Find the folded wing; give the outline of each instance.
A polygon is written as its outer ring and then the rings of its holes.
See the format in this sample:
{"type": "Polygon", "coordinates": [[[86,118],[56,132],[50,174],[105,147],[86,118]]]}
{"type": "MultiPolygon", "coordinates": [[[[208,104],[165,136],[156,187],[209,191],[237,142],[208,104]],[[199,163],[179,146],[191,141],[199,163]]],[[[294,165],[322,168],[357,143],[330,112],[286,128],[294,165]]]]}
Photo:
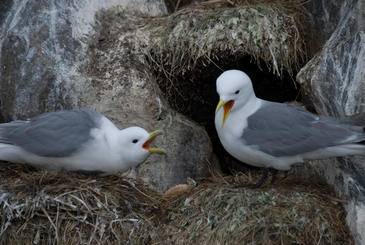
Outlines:
{"type": "Polygon", "coordinates": [[[304,110],[299,107],[286,104],[269,102],[264,104],[261,108],[248,118],[248,127],[243,131],[242,139],[246,145],[250,145],[264,152],[277,157],[288,156],[293,156],[314,151],[320,149],[333,146],[356,143],[365,140],[365,135],[359,127],[344,125],[332,119],[319,117],[304,110]]]}
{"type": "Polygon", "coordinates": [[[90,133],[92,129],[99,126],[99,121],[102,116],[98,113],[94,111],[84,110],[72,110],[70,111],[63,111],[47,113],[41,115],[33,118],[28,121],[16,121],[4,124],[0,124],[0,143],[15,145],[20,147],[27,151],[40,156],[49,157],[62,157],[69,156],[81,149],[82,146],[87,142],[92,139],[90,133]]]}

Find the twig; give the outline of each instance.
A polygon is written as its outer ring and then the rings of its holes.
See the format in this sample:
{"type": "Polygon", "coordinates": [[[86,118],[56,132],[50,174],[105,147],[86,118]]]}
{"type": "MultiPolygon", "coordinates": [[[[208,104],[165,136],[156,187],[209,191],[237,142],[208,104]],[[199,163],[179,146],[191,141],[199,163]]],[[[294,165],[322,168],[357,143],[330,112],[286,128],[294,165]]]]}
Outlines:
{"type": "Polygon", "coordinates": [[[56,226],[45,209],[42,207],[41,208],[41,209],[48,219],[51,224],[55,230],[56,243],[59,244],[58,230],[56,226]]]}

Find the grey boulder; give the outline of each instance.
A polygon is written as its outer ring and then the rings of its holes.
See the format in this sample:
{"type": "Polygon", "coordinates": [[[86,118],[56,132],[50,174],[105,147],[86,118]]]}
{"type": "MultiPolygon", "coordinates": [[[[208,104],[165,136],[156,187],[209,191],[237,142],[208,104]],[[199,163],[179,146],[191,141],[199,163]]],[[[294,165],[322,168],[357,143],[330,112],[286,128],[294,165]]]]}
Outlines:
{"type": "Polygon", "coordinates": [[[167,157],[155,156],[151,157],[148,162],[140,167],[139,174],[157,190],[164,190],[173,185],[184,182],[188,177],[195,178],[209,175],[207,164],[212,154],[211,142],[204,129],[171,109],[163,97],[152,75],[143,62],[143,58],[136,48],[140,42],[136,36],[137,28],[133,28],[133,16],[159,16],[167,13],[166,6],[162,0],[104,0],[69,0],[53,1],[43,0],[37,1],[15,0],[6,2],[6,9],[0,12],[0,102],[0,120],[6,121],[25,118],[47,111],[80,107],[93,107],[122,127],[137,125],[150,130],[159,128],[165,131],[165,135],[156,144],[167,149],[168,153],[167,157]],[[109,33],[105,30],[112,31],[111,23],[106,21],[108,9],[117,9],[121,12],[130,13],[130,20],[126,19],[124,23],[119,23],[120,33],[109,33]]]}
{"type": "MultiPolygon", "coordinates": [[[[365,5],[360,1],[353,0],[339,1],[334,0],[330,1],[311,1],[317,8],[312,13],[313,23],[313,29],[318,31],[318,38],[315,42],[319,48],[323,44],[322,50],[301,70],[297,77],[297,81],[302,85],[306,102],[312,105],[319,114],[333,116],[347,121],[352,118],[357,119],[365,118],[365,25],[364,21],[365,5]],[[324,44],[319,41],[329,38],[324,44]]],[[[345,205],[347,212],[347,222],[357,244],[365,244],[365,157],[348,157],[310,162],[313,169],[335,188],[339,195],[348,200],[345,205]]],[[[361,124],[358,119],[353,123],[361,124]]],[[[365,121],[362,121],[362,126],[365,126],[365,121]]]]}

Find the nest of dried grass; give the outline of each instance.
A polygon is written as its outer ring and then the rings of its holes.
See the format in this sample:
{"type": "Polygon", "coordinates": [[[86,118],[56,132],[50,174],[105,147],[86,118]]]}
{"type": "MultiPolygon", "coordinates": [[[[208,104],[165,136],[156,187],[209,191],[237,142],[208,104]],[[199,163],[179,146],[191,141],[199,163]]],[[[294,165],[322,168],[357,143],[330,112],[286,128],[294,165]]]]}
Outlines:
{"type": "Polygon", "coordinates": [[[1,214],[0,221],[0,238],[2,244],[52,244],[56,243],[67,244],[87,244],[122,243],[129,241],[142,244],[147,242],[155,228],[154,219],[158,213],[161,196],[148,188],[143,183],[116,176],[100,177],[88,176],[72,173],[55,173],[43,171],[39,171],[19,165],[12,165],[0,168],[1,189],[0,200],[1,214]]]}
{"type": "Polygon", "coordinates": [[[2,190],[0,197],[1,219],[1,233],[0,238],[2,244],[113,244],[117,243],[146,244],[317,244],[352,244],[344,219],[345,214],[341,204],[342,200],[335,198],[333,192],[323,185],[310,183],[297,183],[290,179],[275,185],[261,189],[251,189],[246,186],[257,179],[256,175],[240,175],[224,177],[215,177],[197,184],[190,184],[188,188],[175,188],[178,194],[169,198],[153,191],[138,181],[119,176],[100,177],[66,173],[53,173],[31,169],[23,166],[11,164],[0,168],[0,175],[2,190]]]}
{"type": "Polygon", "coordinates": [[[243,187],[251,182],[252,176],[241,175],[227,177],[220,179],[214,179],[209,182],[201,184],[192,192],[184,197],[176,199],[170,206],[174,211],[168,214],[171,222],[164,226],[169,244],[186,244],[186,240],[191,244],[354,244],[349,234],[345,222],[345,214],[341,206],[342,201],[334,197],[332,191],[326,186],[309,180],[298,182],[293,179],[288,179],[272,186],[261,189],[254,189],[243,187]]]}
{"type": "Polygon", "coordinates": [[[207,64],[230,57],[240,57],[248,55],[258,64],[263,63],[271,69],[274,74],[281,75],[283,71],[290,72],[297,69],[305,57],[305,46],[302,34],[305,11],[302,0],[277,0],[271,1],[263,0],[259,1],[209,1],[187,7],[176,12],[169,16],[154,21],[150,24],[157,27],[152,33],[153,40],[145,51],[147,56],[154,67],[168,79],[173,80],[175,76],[180,76],[187,72],[194,70],[197,64],[207,64]]]}

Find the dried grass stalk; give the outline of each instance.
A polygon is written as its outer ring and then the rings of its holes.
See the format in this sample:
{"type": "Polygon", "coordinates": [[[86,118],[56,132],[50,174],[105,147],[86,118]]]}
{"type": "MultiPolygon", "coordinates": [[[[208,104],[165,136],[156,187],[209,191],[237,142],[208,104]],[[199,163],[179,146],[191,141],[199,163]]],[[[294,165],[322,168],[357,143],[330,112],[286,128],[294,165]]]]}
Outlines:
{"type": "Polygon", "coordinates": [[[171,195],[165,200],[162,195],[153,191],[139,181],[127,179],[121,176],[98,177],[76,174],[39,171],[22,166],[13,164],[0,168],[0,184],[2,188],[0,196],[0,244],[198,244],[352,244],[345,222],[345,214],[341,205],[342,200],[335,198],[333,192],[325,186],[317,184],[313,181],[307,183],[289,179],[261,189],[252,189],[247,187],[259,178],[257,173],[232,176],[216,176],[195,185],[183,186],[184,190],[177,195],[171,195]]]}

